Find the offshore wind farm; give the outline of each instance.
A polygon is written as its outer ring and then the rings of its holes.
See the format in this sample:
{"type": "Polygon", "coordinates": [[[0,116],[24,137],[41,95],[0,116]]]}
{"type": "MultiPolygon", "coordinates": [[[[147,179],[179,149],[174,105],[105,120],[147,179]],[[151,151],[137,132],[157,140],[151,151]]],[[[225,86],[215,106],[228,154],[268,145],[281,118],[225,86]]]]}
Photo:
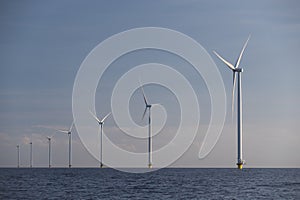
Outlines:
{"type": "Polygon", "coordinates": [[[244,2],[228,1],[185,1],[177,0],[155,1],[42,1],[12,1],[0,1],[0,199],[299,199],[300,169],[300,137],[298,124],[300,120],[299,56],[300,48],[300,3],[295,0],[282,1],[274,0],[244,2]]]}
{"type": "MultiPolygon", "coordinates": [[[[238,169],[242,169],[245,162],[242,156],[242,123],[242,92],[241,73],[243,72],[243,68],[239,67],[244,52],[250,38],[249,36],[242,49],[236,61],[235,65],[233,65],[222,57],[217,52],[213,51],[213,52],[222,62],[226,64],[229,69],[232,70],[233,74],[232,100],[231,108],[232,120],[233,118],[234,110],[235,94],[236,86],[237,84],[237,124],[236,122],[237,130],[237,164],[238,169]],[[236,84],[236,79],[238,80],[236,84]]],[[[153,168],[152,155],[152,136],[151,129],[152,131],[151,122],[151,108],[156,105],[161,105],[159,104],[150,104],[145,94],[143,87],[139,79],[140,87],[145,105],[145,108],[142,116],[142,120],[143,120],[148,110],[148,138],[147,136],[148,144],[148,168],[153,168]]],[[[99,165],[102,169],[104,165],[103,160],[103,127],[104,121],[111,115],[111,111],[100,120],[90,109],[89,112],[94,119],[99,125],[99,165]]],[[[71,149],[72,140],[71,137],[71,131],[74,124],[74,119],[69,129],[65,130],[61,129],[54,129],[57,131],[63,133],[68,134],[69,143],[68,144],[69,148],[68,159],[68,167],[71,168],[71,156],[72,158],[71,149]]],[[[50,169],[51,166],[51,137],[47,137],[49,145],[49,159],[48,163],[50,169]]],[[[30,141],[30,168],[32,168],[32,141],[30,141]]],[[[19,155],[20,157],[19,148],[19,144],[17,147],[18,153],[17,168],[19,168],[19,155]]]]}
{"type": "MultiPolygon", "coordinates": [[[[233,88],[237,86],[239,72],[234,73],[236,77],[235,86],[231,83],[228,71],[222,67],[223,61],[214,56],[214,49],[227,61],[237,59],[233,56],[239,49],[245,35],[252,33],[252,38],[247,48],[247,54],[240,65],[246,65],[246,72],[243,76],[243,101],[240,105],[243,109],[243,132],[242,156],[247,157],[247,167],[272,166],[298,166],[298,161],[289,157],[296,157],[298,137],[295,130],[297,118],[297,109],[293,106],[297,99],[297,79],[294,75],[298,73],[293,55],[297,52],[297,42],[292,42],[292,36],[285,29],[276,30],[272,37],[265,34],[269,32],[270,24],[266,18],[265,26],[252,26],[235,34],[220,34],[220,27],[210,27],[207,21],[200,22],[206,28],[194,27],[190,21],[188,31],[183,31],[199,42],[204,41],[207,52],[218,68],[224,83],[227,96],[232,96],[233,88]],[[279,74],[283,65],[287,66],[284,74],[279,74]],[[266,152],[265,144],[273,144],[268,147],[266,152]],[[205,34],[200,30],[208,30],[205,34]],[[285,119],[291,115],[290,121],[285,119]],[[286,37],[279,37],[286,33],[286,37]]],[[[54,52],[51,48],[47,48],[56,59],[66,62],[73,60],[76,64],[66,63],[66,67],[59,65],[43,54],[45,62],[37,64],[32,62],[39,56],[28,51],[24,53],[26,67],[20,68],[24,64],[19,61],[3,57],[3,61],[9,66],[1,73],[3,82],[1,90],[5,102],[0,103],[5,111],[1,112],[3,117],[1,134],[3,138],[2,152],[10,152],[6,157],[3,153],[2,166],[17,166],[15,149],[18,144],[21,148],[20,162],[22,166],[30,166],[30,136],[34,135],[32,140],[33,152],[32,156],[33,166],[48,166],[48,161],[43,155],[48,153],[48,146],[44,146],[42,137],[52,135],[51,129],[47,130],[34,128],[34,126],[47,126],[57,129],[69,129],[63,126],[72,120],[71,93],[75,75],[79,66],[86,54],[72,55],[66,45],[62,45],[60,52],[54,52]],[[60,58],[65,53],[66,59],[60,58]]],[[[203,80],[197,76],[187,63],[176,57],[162,52],[153,51],[149,49],[144,52],[139,51],[126,55],[115,61],[100,82],[96,94],[96,111],[101,114],[110,113],[110,93],[101,90],[112,91],[115,82],[132,67],[141,63],[154,62],[168,64],[181,73],[189,80],[200,102],[201,114],[201,130],[208,130],[207,123],[210,119],[210,106],[209,95],[203,80]]],[[[189,160],[179,159],[175,166],[198,167],[207,167],[212,166],[233,167],[232,163],[237,163],[237,135],[236,130],[237,123],[233,124],[231,118],[227,116],[223,131],[220,138],[211,155],[218,159],[211,158],[199,160],[196,152],[200,150],[195,146],[201,145],[204,135],[200,130],[187,156],[189,160]]],[[[75,153],[72,157],[76,162],[75,166],[97,166],[100,162],[89,154],[80,143],[76,129],[65,139],[63,134],[54,135],[57,141],[53,141],[53,164],[57,166],[69,166],[69,145],[75,153]],[[74,146],[69,142],[71,135],[74,146]]],[[[177,127],[170,122],[178,122],[180,114],[177,110],[177,103],[167,90],[149,84],[144,86],[150,102],[161,102],[168,112],[169,121],[167,126],[171,131],[177,127]]],[[[133,142],[122,136],[123,141],[113,138],[121,133],[114,129],[116,125],[114,121],[115,115],[105,122],[105,130],[109,138],[122,146],[140,151],[149,151],[148,139],[143,140],[144,144],[130,144],[133,142]]],[[[147,127],[149,119],[141,121],[141,111],[145,106],[138,93],[130,99],[132,117],[135,123],[147,127]]],[[[24,43],[38,37],[22,34],[24,38],[20,37],[20,42],[11,47],[17,48],[10,55],[14,55],[18,48],[23,48],[27,47],[24,43]]],[[[156,141],[155,124],[153,130],[152,149],[154,153],[164,140],[156,141]]],[[[239,26],[237,20],[235,25],[228,24],[229,18],[225,15],[222,23],[233,30],[239,26]]],[[[99,32],[99,41],[105,40],[107,36],[119,32],[117,29],[104,37],[102,28],[99,32]]],[[[46,31],[44,36],[55,40],[56,36],[50,34],[46,31]]],[[[152,115],[162,106],[156,106],[150,110],[152,115]]],[[[40,23],[28,18],[23,18],[30,23],[40,23]]],[[[31,48],[43,48],[38,42],[31,48]]],[[[39,10],[33,10],[36,15],[42,15],[39,10]]],[[[144,129],[141,134],[149,134],[149,130],[144,129]]],[[[10,34],[5,34],[6,41],[13,41],[8,38],[10,34]]],[[[157,120],[164,121],[158,118],[153,118],[153,124],[157,120]]],[[[232,98],[227,98],[227,102],[233,102],[232,98]]],[[[270,12],[277,16],[276,11],[270,10],[270,12]]],[[[90,46],[95,46],[94,42],[90,41],[90,46]]],[[[170,26],[176,30],[181,31],[175,26],[170,26]]],[[[145,166],[149,165],[148,156],[145,166]]],[[[242,10],[248,8],[240,5],[242,10]]],[[[226,104],[229,111],[231,106],[226,104]]],[[[215,19],[214,24],[220,22],[215,19]]],[[[87,104],[87,111],[91,106],[87,104]]],[[[253,8],[249,5],[249,11],[253,8]]],[[[92,48],[86,48],[86,52],[92,48]]],[[[96,132],[90,131],[96,136],[96,132]]],[[[53,19],[44,19],[49,21],[53,19]]]]}

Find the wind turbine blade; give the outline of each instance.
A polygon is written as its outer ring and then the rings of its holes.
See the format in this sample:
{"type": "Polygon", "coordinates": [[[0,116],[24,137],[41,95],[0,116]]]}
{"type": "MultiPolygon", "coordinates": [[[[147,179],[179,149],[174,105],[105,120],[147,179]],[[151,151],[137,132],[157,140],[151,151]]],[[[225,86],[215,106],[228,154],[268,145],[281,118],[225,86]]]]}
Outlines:
{"type": "Polygon", "coordinates": [[[154,104],[151,104],[152,107],[155,106],[161,105],[162,107],[162,104],[158,103],[154,104]]]}
{"type": "Polygon", "coordinates": [[[146,107],[143,114],[142,119],[143,120],[145,116],[147,109],[147,107],[146,107]]]}
{"type": "Polygon", "coordinates": [[[146,105],[148,105],[148,102],[144,91],[143,87],[141,83],[141,82],[140,80],[140,85],[142,92],[143,98],[146,105]]]}
{"type": "Polygon", "coordinates": [[[232,119],[233,121],[234,109],[235,96],[235,92],[236,80],[236,74],[237,73],[233,72],[233,81],[232,96],[232,103],[231,107],[232,119]]]}
{"type": "Polygon", "coordinates": [[[235,67],[238,68],[243,54],[249,40],[251,35],[249,35],[249,36],[243,47],[237,60],[236,63],[235,67]]]}
{"type": "Polygon", "coordinates": [[[148,105],[146,97],[144,93],[143,89],[142,89],[144,101],[146,105],[148,105]]]}
{"type": "Polygon", "coordinates": [[[112,113],[110,112],[100,121],[103,123],[107,117],[112,113]]]}
{"type": "Polygon", "coordinates": [[[230,63],[219,55],[217,52],[213,51],[215,55],[227,65],[230,69],[235,70],[235,67],[230,63]]]}
{"type": "Polygon", "coordinates": [[[63,133],[68,133],[68,131],[64,130],[58,130],[60,129],[56,130],[63,133]]]}
{"type": "Polygon", "coordinates": [[[97,122],[100,123],[101,122],[94,113],[89,110],[90,113],[97,122]]]}

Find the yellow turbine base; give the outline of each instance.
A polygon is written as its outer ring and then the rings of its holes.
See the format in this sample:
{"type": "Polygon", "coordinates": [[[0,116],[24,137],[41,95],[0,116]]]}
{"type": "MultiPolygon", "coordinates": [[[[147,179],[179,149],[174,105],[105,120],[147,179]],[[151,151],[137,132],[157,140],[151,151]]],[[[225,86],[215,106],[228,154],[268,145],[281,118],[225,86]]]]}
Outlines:
{"type": "Polygon", "coordinates": [[[239,170],[240,168],[240,171],[243,167],[243,164],[237,164],[239,170]]]}
{"type": "Polygon", "coordinates": [[[152,164],[148,164],[148,168],[152,168],[152,164]]]}

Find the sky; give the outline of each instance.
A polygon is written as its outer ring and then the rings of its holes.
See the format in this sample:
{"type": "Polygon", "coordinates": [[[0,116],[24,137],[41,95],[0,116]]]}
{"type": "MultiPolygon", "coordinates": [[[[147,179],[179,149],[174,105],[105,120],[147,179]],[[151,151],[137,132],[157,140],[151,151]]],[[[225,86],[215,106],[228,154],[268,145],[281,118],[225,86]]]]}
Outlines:
{"type": "MultiPolygon", "coordinates": [[[[241,63],[243,70],[243,149],[247,167],[300,167],[300,137],[298,125],[300,121],[300,89],[299,80],[300,69],[298,61],[300,49],[300,17],[299,13],[300,3],[296,1],[256,1],[243,2],[237,1],[196,1],[192,0],[142,1],[17,1],[2,0],[0,6],[0,167],[15,167],[17,162],[16,145],[20,145],[21,153],[21,166],[29,166],[29,141],[33,141],[33,166],[42,167],[48,165],[46,136],[53,135],[52,165],[58,167],[67,166],[68,150],[67,136],[53,131],[56,128],[68,128],[73,121],[72,108],[72,93],[74,81],[81,64],[92,49],[110,36],[133,28],[146,27],[161,27],[175,30],[183,33],[194,39],[204,47],[217,66],[223,79],[227,96],[227,113],[224,128],[218,142],[208,156],[203,159],[197,158],[203,135],[201,130],[207,130],[210,117],[210,97],[203,78],[195,75],[192,67],[182,59],[169,53],[151,49],[133,52],[120,57],[106,70],[98,85],[95,99],[97,112],[101,117],[110,111],[110,100],[113,88],[119,78],[130,69],[138,64],[153,62],[168,64],[184,75],[190,82],[198,98],[201,112],[200,130],[191,146],[171,167],[235,167],[236,159],[236,139],[235,126],[231,118],[231,102],[232,74],[224,64],[212,53],[214,49],[233,64],[249,34],[251,37],[241,63]]],[[[144,86],[145,92],[152,103],[163,103],[168,114],[168,118],[162,131],[153,141],[154,149],[159,149],[168,143],[180,121],[178,103],[174,95],[166,88],[153,84],[144,86]]],[[[132,151],[145,151],[146,141],[138,141],[125,135],[117,129],[113,116],[108,118],[105,126],[111,140],[122,148],[132,151]]],[[[99,163],[82,144],[75,128],[73,132],[72,163],[74,167],[96,167],[99,163]]],[[[144,107],[140,92],[136,90],[130,100],[130,112],[133,119],[139,124],[145,126],[146,122],[140,120],[144,107]]]]}

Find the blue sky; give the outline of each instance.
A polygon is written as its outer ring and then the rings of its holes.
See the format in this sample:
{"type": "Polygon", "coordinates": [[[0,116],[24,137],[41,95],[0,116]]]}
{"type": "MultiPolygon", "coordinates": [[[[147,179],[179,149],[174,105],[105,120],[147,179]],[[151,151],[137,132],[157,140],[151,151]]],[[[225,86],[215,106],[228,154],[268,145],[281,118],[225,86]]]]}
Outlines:
{"type": "MultiPolygon", "coordinates": [[[[230,110],[232,74],[212,53],[213,49],[232,62],[236,59],[241,48],[250,33],[251,37],[241,64],[244,68],[243,79],[244,121],[244,155],[249,167],[299,167],[300,136],[298,126],[300,119],[300,92],[299,77],[300,69],[298,61],[300,49],[300,17],[298,13],[300,6],[299,1],[253,1],[249,2],[229,1],[176,1],[21,1],[1,1],[0,6],[0,160],[0,166],[14,166],[16,162],[16,145],[20,144],[22,149],[21,160],[22,165],[28,165],[28,138],[32,137],[34,144],[34,162],[36,166],[47,166],[47,145],[44,136],[52,134],[52,130],[46,129],[40,126],[65,128],[72,122],[72,90],[75,77],[80,65],[89,52],[99,43],[112,35],[132,28],[152,26],[170,28],[181,32],[193,38],[205,48],[218,66],[226,87],[228,110],[230,110]]],[[[201,125],[205,130],[210,110],[206,108],[209,101],[206,87],[201,77],[194,76],[191,67],[175,56],[161,52],[148,50],[129,54],[119,59],[107,70],[105,78],[99,82],[96,99],[98,113],[109,111],[111,90],[119,77],[134,65],[154,61],[172,65],[189,79],[201,101],[201,125]]],[[[196,141],[201,139],[200,135],[187,153],[173,165],[175,166],[207,167],[205,166],[234,167],[236,153],[236,141],[230,113],[228,113],[223,133],[214,150],[203,161],[197,158],[199,147],[196,141]]],[[[153,101],[171,102],[167,109],[171,114],[166,129],[176,127],[177,118],[176,101],[173,95],[160,87],[153,85],[144,88],[153,101]]],[[[96,166],[97,162],[84,148],[75,132],[74,134],[73,157],[73,166],[96,166]]],[[[67,162],[67,139],[64,135],[56,134],[54,144],[53,166],[64,166],[67,162]]],[[[143,109],[138,92],[133,96],[132,117],[138,120],[143,109]]],[[[108,129],[114,127],[113,117],[107,121],[108,129]]],[[[119,138],[111,138],[117,143],[119,138]]]]}

